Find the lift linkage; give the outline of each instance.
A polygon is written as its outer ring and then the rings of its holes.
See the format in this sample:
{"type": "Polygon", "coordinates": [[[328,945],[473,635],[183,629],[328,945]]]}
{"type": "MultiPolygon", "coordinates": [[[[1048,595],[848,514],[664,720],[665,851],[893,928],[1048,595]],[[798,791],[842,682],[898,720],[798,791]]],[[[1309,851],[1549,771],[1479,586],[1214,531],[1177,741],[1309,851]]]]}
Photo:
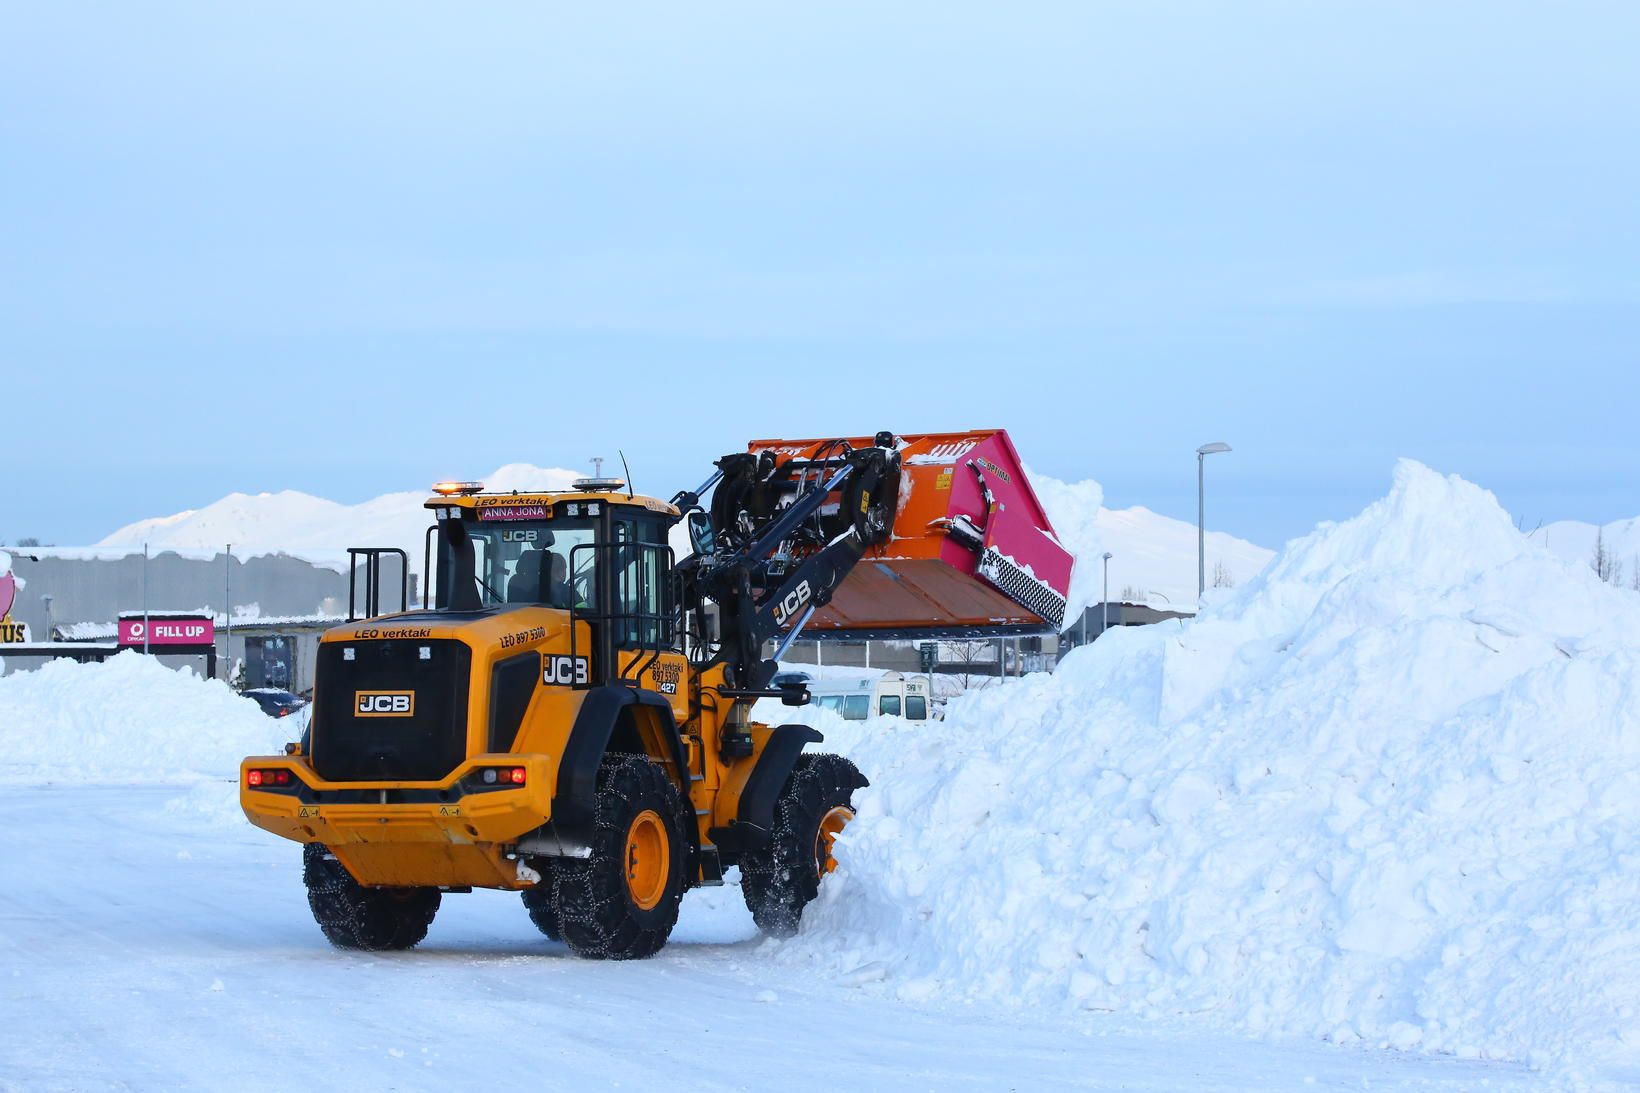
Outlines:
{"type": "Polygon", "coordinates": [[[822,608],[868,549],[891,535],[900,477],[900,460],[893,433],[880,432],[871,447],[855,448],[840,439],[810,458],[778,462],[771,453],[734,453],[717,461],[718,472],[696,492],[679,494],[674,503],[684,511],[700,508],[700,495],[715,484],[709,510],[709,533],[697,538],[697,552],[683,567],[683,600],[690,609],[702,608],[707,598],[717,603],[721,637],[712,662],[729,665],[730,697],[767,695],[777,662],[761,658],[762,643],[781,636],[776,658],[790,645],[817,609],[822,608]]]}

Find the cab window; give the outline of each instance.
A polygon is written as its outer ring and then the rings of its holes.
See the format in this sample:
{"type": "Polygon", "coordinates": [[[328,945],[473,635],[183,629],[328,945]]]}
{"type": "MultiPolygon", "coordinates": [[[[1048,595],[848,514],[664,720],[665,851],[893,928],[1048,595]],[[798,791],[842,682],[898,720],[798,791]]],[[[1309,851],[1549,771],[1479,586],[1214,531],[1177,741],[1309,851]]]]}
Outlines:
{"type": "Polygon", "coordinates": [[[618,618],[617,644],[627,647],[670,647],[673,641],[670,597],[668,593],[671,560],[666,538],[666,528],[661,520],[648,518],[622,518],[612,522],[614,572],[613,608],[618,618]]]}
{"type": "MultiPolygon", "coordinates": [[[[591,592],[591,550],[579,551],[575,548],[593,543],[595,536],[594,522],[583,519],[471,522],[465,528],[473,549],[474,563],[473,579],[481,606],[528,603],[567,608],[588,603],[591,592]],[[584,570],[578,574],[569,572],[572,558],[584,570]]],[[[448,540],[441,534],[438,544],[438,606],[447,606],[457,577],[455,557],[448,540]]]]}
{"type": "Polygon", "coordinates": [[[843,711],[843,718],[850,720],[865,720],[869,713],[869,696],[864,694],[845,696],[843,711]]]}

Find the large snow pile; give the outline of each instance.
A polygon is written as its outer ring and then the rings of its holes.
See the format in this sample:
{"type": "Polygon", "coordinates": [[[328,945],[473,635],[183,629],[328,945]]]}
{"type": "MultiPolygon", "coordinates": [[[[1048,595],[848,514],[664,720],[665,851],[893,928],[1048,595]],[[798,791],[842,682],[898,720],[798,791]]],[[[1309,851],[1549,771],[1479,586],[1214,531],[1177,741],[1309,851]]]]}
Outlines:
{"type": "MultiPolygon", "coordinates": [[[[140,551],[146,542],[151,550],[218,551],[231,542],[238,557],[286,552],[318,563],[346,567],[348,545],[398,546],[419,558],[430,516],[424,506],[431,489],[390,493],[352,506],[293,490],[255,494],[234,493],[200,509],[135,522],[108,535],[97,546],[140,551]]],[[[516,463],[503,466],[481,480],[493,491],[565,490],[581,472],[516,463]]]]}
{"type": "MultiPolygon", "coordinates": [[[[1198,572],[1198,544],[1196,524],[1165,516],[1139,506],[1116,510],[1103,507],[1103,486],[1093,479],[1070,484],[1032,471],[1029,479],[1062,544],[1077,557],[1065,618],[1074,619],[1084,606],[1103,601],[1105,575],[1101,557],[1106,550],[1112,553],[1109,569],[1110,597],[1118,601],[1130,588],[1140,594],[1130,597],[1164,609],[1170,605],[1188,609],[1195,604],[1198,572]]],[[[1230,580],[1243,584],[1261,571],[1275,554],[1271,550],[1222,532],[1209,531],[1206,536],[1206,562],[1210,575],[1221,567],[1230,580]]]]}
{"type": "Polygon", "coordinates": [[[169,669],[153,658],[126,651],[99,665],[54,660],[35,670],[0,677],[0,783],[172,781],[196,777],[236,780],[239,762],[244,755],[277,753],[291,736],[291,725],[266,716],[255,703],[235,693],[224,683],[169,669]]]}
{"type": "Polygon", "coordinates": [[[1068,657],[1057,672],[958,699],[942,726],[883,721],[838,735],[873,781],[841,846],[842,868],[779,956],[906,995],[1071,1006],[1148,1016],[1187,1013],[1239,1028],[1547,1063],[1599,1058],[1633,1062],[1640,1037],[1640,594],[1600,584],[1584,565],[1555,558],[1521,536],[1489,492],[1409,462],[1399,465],[1391,493],[1359,516],[1296,541],[1260,576],[1190,624],[1117,631],[1068,657]]]}

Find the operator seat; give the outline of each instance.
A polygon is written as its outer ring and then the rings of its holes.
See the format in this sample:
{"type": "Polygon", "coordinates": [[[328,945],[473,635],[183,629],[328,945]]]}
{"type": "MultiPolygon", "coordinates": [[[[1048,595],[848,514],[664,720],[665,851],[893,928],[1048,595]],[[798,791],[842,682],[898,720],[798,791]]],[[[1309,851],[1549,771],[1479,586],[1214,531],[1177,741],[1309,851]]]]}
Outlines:
{"type": "Polygon", "coordinates": [[[531,548],[520,555],[515,571],[507,585],[507,603],[542,603],[542,572],[547,551],[531,548]]]}

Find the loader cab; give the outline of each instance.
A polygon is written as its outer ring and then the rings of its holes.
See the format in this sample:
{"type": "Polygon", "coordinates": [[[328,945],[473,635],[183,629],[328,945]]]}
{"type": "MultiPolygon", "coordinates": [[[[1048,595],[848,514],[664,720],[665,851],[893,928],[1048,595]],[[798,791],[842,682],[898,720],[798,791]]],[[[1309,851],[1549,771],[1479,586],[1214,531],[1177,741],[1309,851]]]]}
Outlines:
{"type": "Polygon", "coordinates": [[[433,606],[442,612],[475,612],[523,606],[547,607],[566,611],[592,629],[594,664],[617,664],[616,650],[673,651],[677,641],[671,590],[672,553],[668,545],[668,532],[677,519],[677,511],[663,502],[609,491],[580,490],[546,495],[472,494],[429,501],[437,521],[430,532],[430,565],[436,575],[433,606]]]}

